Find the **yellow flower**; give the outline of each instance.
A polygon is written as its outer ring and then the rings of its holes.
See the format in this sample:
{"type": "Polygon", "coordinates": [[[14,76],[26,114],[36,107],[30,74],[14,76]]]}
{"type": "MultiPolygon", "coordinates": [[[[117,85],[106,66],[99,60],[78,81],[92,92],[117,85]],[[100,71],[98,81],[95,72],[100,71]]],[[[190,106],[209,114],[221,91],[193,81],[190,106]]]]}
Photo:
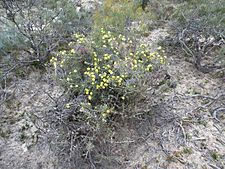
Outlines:
{"type": "Polygon", "coordinates": [[[95,75],[93,74],[90,76],[94,79],[95,79],[95,75]]]}
{"type": "Polygon", "coordinates": [[[98,73],[100,71],[97,69],[95,69],[95,72],[98,73]]]}
{"type": "Polygon", "coordinates": [[[109,73],[112,74],[113,74],[113,71],[112,70],[108,70],[109,73]]]}
{"type": "Polygon", "coordinates": [[[79,38],[80,37],[79,34],[76,33],[75,36],[75,38],[79,38]]]}
{"type": "Polygon", "coordinates": [[[163,48],[160,46],[156,49],[161,50],[163,48]]]}
{"type": "Polygon", "coordinates": [[[72,53],[70,54],[75,54],[75,50],[73,49],[72,48],[70,52],[72,53]]]}
{"type": "Polygon", "coordinates": [[[92,96],[90,94],[88,97],[88,100],[92,100],[92,96]]]}
{"type": "Polygon", "coordinates": [[[160,62],[161,64],[165,64],[165,60],[162,58],[160,58],[160,62]]]}
{"type": "Polygon", "coordinates": [[[118,79],[118,83],[120,83],[121,85],[122,79],[118,79]]]}
{"type": "Polygon", "coordinates": [[[64,106],[68,109],[70,108],[70,104],[68,103],[64,106]]]}
{"type": "Polygon", "coordinates": [[[152,69],[152,65],[150,63],[146,68],[145,70],[147,71],[151,71],[152,69]]]}
{"type": "Polygon", "coordinates": [[[135,68],[137,68],[137,65],[132,66],[135,68]]]}
{"type": "Polygon", "coordinates": [[[64,51],[61,51],[62,56],[63,55],[67,54],[66,53],[65,49],[64,51]]]}
{"type": "Polygon", "coordinates": [[[85,94],[88,95],[89,93],[89,89],[85,89],[85,94]]]}
{"type": "Polygon", "coordinates": [[[106,113],[102,113],[102,117],[105,118],[107,117],[107,114],[106,113]]]}
{"type": "Polygon", "coordinates": [[[103,74],[103,77],[107,77],[105,76],[107,75],[105,71],[103,74]]]}

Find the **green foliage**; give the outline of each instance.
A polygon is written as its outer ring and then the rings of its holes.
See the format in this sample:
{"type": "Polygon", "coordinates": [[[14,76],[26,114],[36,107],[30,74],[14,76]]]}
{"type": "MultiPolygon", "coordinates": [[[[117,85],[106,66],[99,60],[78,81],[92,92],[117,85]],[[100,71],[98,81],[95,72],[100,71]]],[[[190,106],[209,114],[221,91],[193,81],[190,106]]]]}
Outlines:
{"type": "Polygon", "coordinates": [[[212,151],[211,154],[211,158],[212,156],[213,160],[217,161],[221,159],[221,155],[217,152],[216,151],[212,151]]]}
{"type": "Polygon", "coordinates": [[[56,56],[51,59],[51,63],[55,66],[56,73],[58,69],[62,69],[65,73],[61,79],[65,86],[71,90],[75,95],[83,95],[85,96],[81,104],[82,108],[95,111],[90,111],[90,116],[96,116],[99,118],[104,120],[111,115],[112,112],[116,110],[122,110],[122,104],[134,101],[137,95],[141,95],[140,90],[140,82],[149,74],[159,67],[160,65],[165,64],[166,57],[163,50],[159,48],[154,52],[150,52],[149,46],[142,44],[138,44],[130,38],[123,35],[116,36],[116,33],[111,32],[101,28],[98,33],[98,39],[92,39],[92,36],[86,37],[81,34],[75,34],[73,38],[73,42],[69,43],[67,47],[63,50],[58,52],[56,56]]]}
{"type": "Polygon", "coordinates": [[[223,27],[225,26],[225,1],[221,0],[201,0],[195,1],[197,0],[192,0],[184,3],[179,6],[174,16],[174,18],[178,20],[181,23],[185,23],[186,21],[191,19],[198,20],[199,23],[203,22],[207,23],[208,26],[212,26],[223,27]]]}
{"type": "Polygon", "coordinates": [[[136,9],[140,7],[144,10],[145,10],[145,6],[146,7],[149,0],[133,0],[134,4],[134,8],[136,9]]]}
{"type": "Polygon", "coordinates": [[[97,10],[94,15],[93,17],[94,19],[94,23],[95,29],[99,29],[102,28],[107,29],[111,29],[124,30],[124,29],[127,25],[127,23],[129,20],[133,20],[142,14],[140,13],[142,12],[135,12],[133,2],[128,0],[107,0],[105,1],[104,2],[103,7],[97,10]]]}
{"type": "Polygon", "coordinates": [[[154,12],[155,11],[144,11],[143,8],[145,8],[147,2],[146,2],[142,0],[132,0],[105,0],[103,4],[102,8],[100,8],[94,13],[93,18],[94,30],[98,30],[97,31],[101,28],[103,28],[109,30],[113,30],[119,33],[126,32],[126,30],[129,30],[129,34],[133,33],[129,28],[132,26],[132,22],[143,22],[143,23],[149,20],[154,20],[157,18],[154,12]],[[144,7],[141,7],[143,3],[144,7]]]}
{"type": "Polygon", "coordinates": [[[193,152],[192,148],[190,147],[184,147],[183,149],[183,153],[186,154],[192,154],[193,152]]]}
{"type": "Polygon", "coordinates": [[[13,25],[8,25],[7,27],[1,28],[0,29],[0,38],[1,36],[0,43],[0,52],[2,51],[9,52],[23,48],[26,44],[25,39],[16,29],[13,25]]]}

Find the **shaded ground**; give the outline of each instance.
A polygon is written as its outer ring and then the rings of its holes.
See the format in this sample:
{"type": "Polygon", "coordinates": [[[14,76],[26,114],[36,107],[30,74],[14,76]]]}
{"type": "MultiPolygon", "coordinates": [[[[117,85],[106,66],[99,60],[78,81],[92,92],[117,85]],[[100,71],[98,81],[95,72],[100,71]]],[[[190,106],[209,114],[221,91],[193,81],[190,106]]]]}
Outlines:
{"type": "MultiPolygon", "coordinates": [[[[168,72],[171,77],[166,83],[160,86],[160,91],[163,99],[157,102],[151,114],[137,115],[138,116],[117,127],[113,138],[109,140],[108,149],[111,153],[111,156],[102,157],[101,165],[96,163],[96,168],[111,169],[109,168],[146,169],[225,169],[225,120],[224,111],[215,111],[219,108],[225,107],[225,82],[220,78],[215,78],[213,74],[207,74],[199,73],[191,64],[186,62],[178,56],[169,56],[168,72]]],[[[61,157],[62,153],[58,154],[53,150],[61,148],[53,144],[59,138],[49,137],[50,130],[54,137],[54,128],[49,125],[47,112],[51,110],[54,105],[54,99],[60,96],[63,91],[51,81],[47,74],[40,72],[31,73],[27,78],[18,80],[9,90],[2,92],[1,98],[5,97],[9,99],[1,106],[0,121],[0,169],[34,169],[73,168],[75,167],[63,164],[61,157]]],[[[167,35],[165,28],[153,31],[148,37],[142,40],[147,43],[152,43],[167,35]]],[[[65,156],[70,156],[69,152],[61,149],[65,156]]],[[[91,168],[90,165],[80,165],[80,168],[91,168]]]]}

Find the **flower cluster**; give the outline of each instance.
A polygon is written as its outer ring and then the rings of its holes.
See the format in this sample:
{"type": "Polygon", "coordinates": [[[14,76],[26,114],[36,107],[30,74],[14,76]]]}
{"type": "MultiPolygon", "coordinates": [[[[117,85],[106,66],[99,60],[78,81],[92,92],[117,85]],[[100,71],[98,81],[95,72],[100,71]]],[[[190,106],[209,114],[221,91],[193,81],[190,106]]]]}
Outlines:
{"type": "Polygon", "coordinates": [[[86,41],[85,36],[83,34],[79,34],[77,33],[73,35],[73,38],[77,40],[75,41],[79,44],[84,44],[86,41]]]}
{"type": "Polygon", "coordinates": [[[50,63],[54,64],[55,65],[57,63],[58,59],[56,57],[52,57],[50,61],[50,63]]]}

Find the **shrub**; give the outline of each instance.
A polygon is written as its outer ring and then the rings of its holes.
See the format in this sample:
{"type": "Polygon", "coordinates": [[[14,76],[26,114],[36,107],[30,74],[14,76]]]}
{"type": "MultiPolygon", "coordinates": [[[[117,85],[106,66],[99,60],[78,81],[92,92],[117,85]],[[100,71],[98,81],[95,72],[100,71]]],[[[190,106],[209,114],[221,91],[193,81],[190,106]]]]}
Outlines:
{"type": "Polygon", "coordinates": [[[186,55],[191,57],[191,59],[187,58],[196,66],[196,68],[200,71],[204,73],[209,73],[218,68],[222,68],[222,60],[220,60],[218,54],[222,47],[223,47],[224,41],[225,24],[224,20],[225,16],[224,9],[225,2],[221,0],[217,1],[218,0],[202,0],[196,1],[192,0],[179,5],[173,17],[173,28],[175,32],[175,36],[172,36],[172,43],[177,42],[174,47],[180,46],[184,53],[186,55]]]}
{"type": "Polygon", "coordinates": [[[86,36],[77,33],[73,37],[74,41],[69,43],[64,50],[57,52],[56,56],[51,59],[51,63],[54,65],[56,72],[56,76],[61,80],[62,84],[76,95],[83,95],[84,97],[82,103],[80,103],[82,110],[89,110],[89,119],[101,119],[104,121],[113,114],[114,111],[122,111],[122,105],[125,103],[132,103],[138,95],[141,95],[140,82],[149,74],[155,71],[160,65],[165,64],[165,58],[164,51],[159,48],[154,52],[151,52],[148,46],[144,44],[138,44],[132,39],[123,35],[115,36],[115,33],[105,30],[103,27],[98,33],[98,38],[92,40],[92,36],[86,36]],[[65,73],[57,73],[57,70],[65,73]]]}
{"type": "Polygon", "coordinates": [[[20,51],[26,51],[29,55],[30,58],[38,60],[43,63],[47,61],[51,53],[61,44],[65,41],[67,41],[68,37],[76,31],[81,30],[84,32],[90,30],[90,14],[84,11],[77,12],[74,2],[70,1],[47,1],[43,0],[31,1],[25,1],[21,2],[9,0],[9,1],[4,0],[0,2],[0,8],[4,11],[0,20],[4,25],[0,29],[3,32],[7,31],[8,32],[10,31],[10,41],[7,36],[0,41],[0,45],[7,50],[8,46],[10,47],[11,43],[20,51]],[[15,30],[13,34],[11,30],[15,30]]]}
{"type": "Polygon", "coordinates": [[[192,0],[179,5],[176,12],[173,18],[178,20],[180,24],[186,24],[187,20],[198,20],[199,23],[207,23],[208,27],[224,27],[225,25],[225,7],[224,9],[225,2],[222,0],[202,0],[194,1],[196,0],[192,0]]]}

